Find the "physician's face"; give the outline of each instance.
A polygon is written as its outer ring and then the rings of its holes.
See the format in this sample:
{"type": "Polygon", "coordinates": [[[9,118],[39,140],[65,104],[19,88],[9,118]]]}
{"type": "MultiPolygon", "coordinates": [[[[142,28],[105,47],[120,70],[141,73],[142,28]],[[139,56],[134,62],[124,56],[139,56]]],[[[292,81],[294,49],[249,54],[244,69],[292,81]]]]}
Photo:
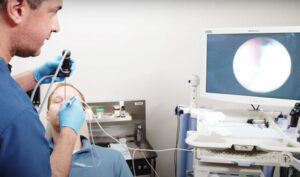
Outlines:
{"type": "Polygon", "coordinates": [[[20,26],[18,33],[16,33],[18,37],[17,38],[18,40],[16,44],[16,55],[22,57],[37,56],[41,53],[41,48],[46,40],[50,39],[51,33],[59,31],[59,24],[58,20],[57,13],[62,7],[62,0],[46,0],[36,9],[31,9],[27,3],[25,7],[25,12],[29,12],[24,17],[22,21],[19,26],[20,26]]]}

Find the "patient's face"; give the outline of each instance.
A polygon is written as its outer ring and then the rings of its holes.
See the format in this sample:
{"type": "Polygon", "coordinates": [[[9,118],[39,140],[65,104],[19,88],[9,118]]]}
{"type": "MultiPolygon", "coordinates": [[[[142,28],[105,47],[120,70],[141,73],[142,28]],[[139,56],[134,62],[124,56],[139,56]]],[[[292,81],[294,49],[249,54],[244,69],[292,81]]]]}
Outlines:
{"type": "Polygon", "coordinates": [[[47,119],[51,125],[54,129],[59,130],[59,126],[58,113],[63,103],[67,100],[68,101],[69,101],[71,97],[76,96],[80,97],[82,99],[80,96],[80,94],[73,88],[69,86],[62,86],[57,89],[56,89],[51,98],[49,109],[47,113],[47,119]],[[66,100],[65,99],[66,97],[66,100]]]}

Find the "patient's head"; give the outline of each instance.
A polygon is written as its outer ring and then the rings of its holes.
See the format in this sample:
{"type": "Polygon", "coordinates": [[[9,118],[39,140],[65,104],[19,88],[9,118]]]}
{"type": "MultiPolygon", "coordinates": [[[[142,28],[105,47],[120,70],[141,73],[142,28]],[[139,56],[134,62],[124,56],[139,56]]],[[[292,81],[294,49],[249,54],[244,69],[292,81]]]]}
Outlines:
{"type": "MultiPolygon", "coordinates": [[[[67,83],[68,84],[63,83],[59,83],[57,86],[50,95],[48,99],[47,112],[47,119],[51,125],[53,129],[54,129],[58,131],[59,130],[59,126],[58,113],[62,105],[66,100],[70,100],[71,97],[76,96],[80,97],[84,102],[85,100],[85,99],[83,95],[77,88],[72,85],[67,83]]],[[[84,104],[83,107],[84,109],[84,104]]]]}

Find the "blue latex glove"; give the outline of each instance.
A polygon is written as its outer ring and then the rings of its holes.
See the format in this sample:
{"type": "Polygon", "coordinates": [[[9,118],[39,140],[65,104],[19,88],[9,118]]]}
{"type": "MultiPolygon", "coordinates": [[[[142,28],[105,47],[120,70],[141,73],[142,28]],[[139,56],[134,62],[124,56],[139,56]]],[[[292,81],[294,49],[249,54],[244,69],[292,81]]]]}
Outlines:
{"type": "MultiPolygon", "coordinates": [[[[62,56],[58,56],[48,61],[42,65],[34,69],[34,77],[37,82],[43,77],[49,75],[54,75],[57,68],[62,58],[62,56]]],[[[64,75],[60,72],[59,72],[57,77],[55,80],[55,82],[60,82],[64,80],[65,79],[64,75]]],[[[72,64],[70,70],[71,68],[71,75],[75,69],[75,63],[73,59],[71,57],[70,60],[72,64]]],[[[49,83],[51,82],[52,78],[48,78],[44,80],[43,79],[42,84],[49,83]]]]}
{"type": "Polygon", "coordinates": [[[65,102],[62,106],[58,113],[59,117],[60,129],[64,127],[69,127],[73,129],[77,134],[78,132],[78,131],[81,127],[84,121],[85,117],[85,115],[82,106],[78,100],[73,97],[70,100],[74,103],[70,104],[69,102],[65,102]]]}

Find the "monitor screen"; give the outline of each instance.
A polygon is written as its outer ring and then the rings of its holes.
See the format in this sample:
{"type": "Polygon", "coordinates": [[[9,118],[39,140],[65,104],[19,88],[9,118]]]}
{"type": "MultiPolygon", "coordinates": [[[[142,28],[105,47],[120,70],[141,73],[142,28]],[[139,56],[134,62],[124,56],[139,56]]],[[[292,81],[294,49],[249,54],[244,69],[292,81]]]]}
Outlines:
{"type": "Polygon", "coordinates": [[[205,30],[203,33],[203,65],[200,84],[201,90],[201,95],[216,99],[234,102],[238,102],[261,105],[282,106],[293,106],[296,102],[300,100],[300,27],[271,27],[273,28],[229,29],[223,29],[205,30]]]}

